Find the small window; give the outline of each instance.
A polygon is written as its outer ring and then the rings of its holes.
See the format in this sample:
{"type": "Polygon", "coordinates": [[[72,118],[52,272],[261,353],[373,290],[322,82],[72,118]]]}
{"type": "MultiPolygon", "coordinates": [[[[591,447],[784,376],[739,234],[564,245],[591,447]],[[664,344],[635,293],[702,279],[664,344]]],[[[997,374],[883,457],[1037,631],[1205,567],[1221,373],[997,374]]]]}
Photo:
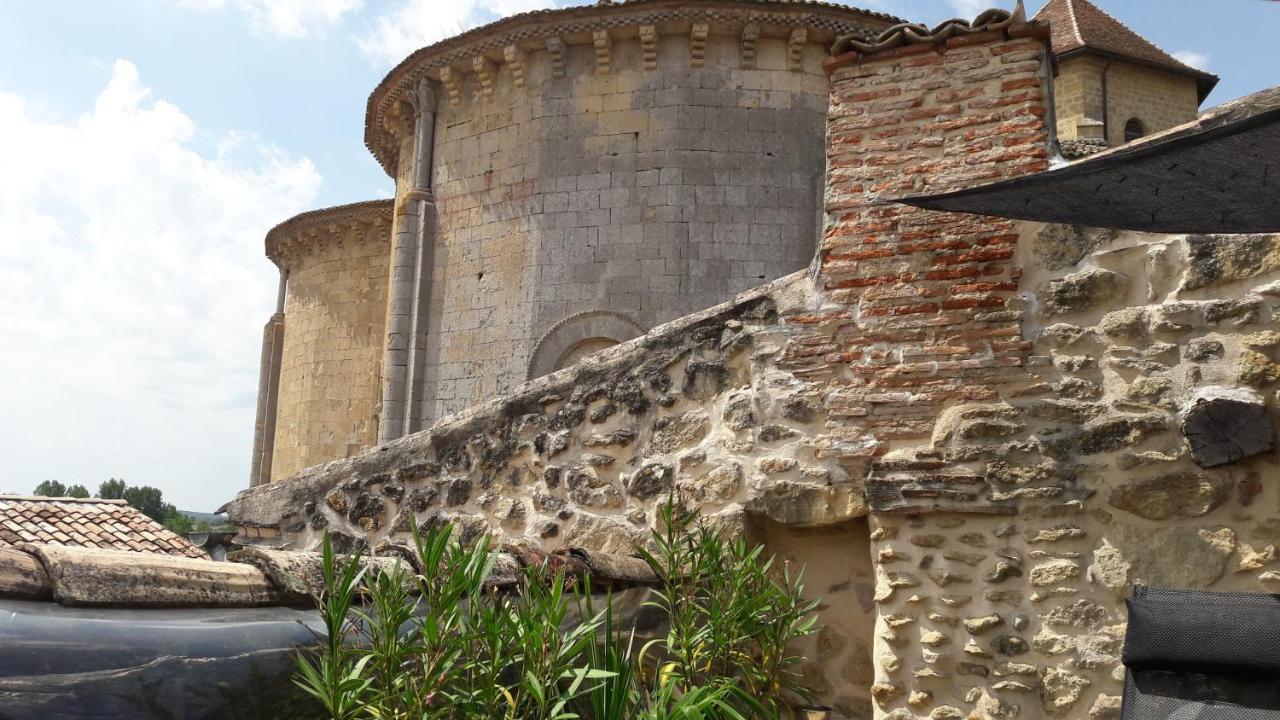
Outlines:
{"type": "Polygon", "coordinates": [[[1135,117],[1128,120],[1124,127],[1124,136],[1125,142],[1130,142],[1142,137],[1147,134],[1145,126],[1141,120],[1135,117]]]}

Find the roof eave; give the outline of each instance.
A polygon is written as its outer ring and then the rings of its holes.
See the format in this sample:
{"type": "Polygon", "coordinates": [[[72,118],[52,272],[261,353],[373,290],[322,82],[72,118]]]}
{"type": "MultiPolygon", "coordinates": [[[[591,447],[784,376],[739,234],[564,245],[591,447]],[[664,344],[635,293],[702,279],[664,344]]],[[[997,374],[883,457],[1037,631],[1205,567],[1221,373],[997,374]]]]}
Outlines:
{"type": "Polygon", "coordinates": [[[1113,59],[1119,59],[1131,64],[1142,66],[1173,74],[1192,78],[1196,80],[1198,92],[1198,101],[1202,104],[1221,78],[1211,73],[1186,66],[1177,66],[1164,63],[1160,63],[1118,52],[1086,45],[1054,54],[1057,61],[1063,62],[1078,56],[1091,55],[1113,59]]]}

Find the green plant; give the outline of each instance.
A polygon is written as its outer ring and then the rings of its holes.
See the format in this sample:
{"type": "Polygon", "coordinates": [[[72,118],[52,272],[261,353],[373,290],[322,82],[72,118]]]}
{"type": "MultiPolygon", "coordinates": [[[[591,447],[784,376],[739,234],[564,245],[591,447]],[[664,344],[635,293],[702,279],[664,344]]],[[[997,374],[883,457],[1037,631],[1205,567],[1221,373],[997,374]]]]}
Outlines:
{"type": "Polygon", "coordinates": [[[664,612],[669,620],[667,636],[649,643],[672,657],[691,686],[710,686],[732,680],[753,703],[738,703],[744,710],[776,718],[793,700],[810,698],[798,668],[803,658],[793,651],[795,641],[815,632],[817,602],[804,600],[801,574],[786,565],[778,573],[773,558],[763,559],[763,546],[750,546],[743,537],[727,540],[703,523],[695,512],[682,507],[673,496],[659,510],[660,528],[653,531],[653,550],[640,549],[640,553],[661,581],[652,604],[664,612]]]}
{"type": "Polygon", "coordinates": [[[660,511],[661,530],[653,532],[652,550],[640,553],[661,580],[649,604],[663,610],[670,625],[665,635],[637,647],[636,629],[619,627],[610,596],[597,612],[590,590],[542,567],[526,568],[513,591],[499,592],[490,583],[496,557],[486,537],[466,545],[454,541],[449,526],[412,532],[420,573],[409,572],[403,564],[366,575],[361,557],[338,558],[326,536],[322,551],[324,590],[315,598],[326,632],[318,647],[300,657],[296,681],[335,719],[368,718],[379,720],[739,720],[777,718],[788,700],[806,696],[790,645],[813,631],[815,603],[803,600],[799,574],[763,558],[763,549],[740,540],[726,541],[670,499],[660,511]]]}

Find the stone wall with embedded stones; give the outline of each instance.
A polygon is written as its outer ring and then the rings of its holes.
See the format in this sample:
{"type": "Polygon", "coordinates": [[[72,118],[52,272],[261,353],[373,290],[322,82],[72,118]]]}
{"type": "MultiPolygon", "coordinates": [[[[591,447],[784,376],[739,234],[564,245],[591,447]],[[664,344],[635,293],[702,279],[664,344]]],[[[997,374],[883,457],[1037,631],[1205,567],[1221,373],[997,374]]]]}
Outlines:
{"type": "Polygon", "coordinates": [[[674,489],[725,530],[750,533],[782,558],[814,568],[809,590],[823,597],[824,631],[811,641],[806,675],[840,719],[1118,718],[1125,598],[1134,583],[1212,589],[1274,590],[1280,585],[1280,509],[1273,430],[1280,383],[1280,237],[1140,235],[929,212],[874,202],[877,196],[953,188],[1044,169],[1051,139],[1046,124],[1047,52],[1044,27],[1015,25],[1002,31],[913,44],[864,57],[852,52],[827,60],[832,92],[828,121],[826,221],[814,267],[663,327],[392,444],[242,493],[229,506],[244,541],[313,546],[327,529],[345,545],[400,536],[413,524],[455,521],[467,536],[485,532],[547,548],[569,543],[623,553],[644,540],[658,502],[674,489]]]}
{"type": "Polygon", "coordinates": [[[779,363],[798,329],[785,320],[811,307],[809,276],[798,273],[593,356],[578,365],[529,382],[507,396],[443,420],[429,430],[240,494],[228,507],[243,540],[314,549],[327,531],[341,549],[407,538],[412,527],[452,522],[465,539],[484,533],[546,549],[574,545],[627,555],[647,539],[659,505],[673,493],[702,510],[707,521],[731,534],[747,533],[801,565],[816,565],[811,585],[836,615],[821,639],[822,656],[831,662],[811,664],[805,671],[833,698],[864,716],[870,711],[870,633],[874,615],[872,576],[861,478],[843,463],[843,441],[823,434],[827,413],[779,363]],[[832,563],[835,545],[862,555],[832,563]]]}

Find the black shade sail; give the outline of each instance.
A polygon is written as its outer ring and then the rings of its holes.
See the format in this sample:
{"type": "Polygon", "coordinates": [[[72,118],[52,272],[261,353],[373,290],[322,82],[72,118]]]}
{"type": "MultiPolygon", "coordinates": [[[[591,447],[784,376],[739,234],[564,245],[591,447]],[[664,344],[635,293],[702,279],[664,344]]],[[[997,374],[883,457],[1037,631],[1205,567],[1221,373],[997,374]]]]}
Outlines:
{"type": "Polygon", "coordinates": [[[1138,587],[1128,602],[1129,611],[1123,660],[1127,670],[1121,720],[1280,720],[1280,596],[1250,593],[1218,593],[1138,587]]]}
{"type": "Polygon", "coordinates": [[[1198,120],[1049,171],[954,192],[891,199],[917,207],[1036,221],[1151,232],[1212,234],[1280,232],[1280,86],[1221,105],[1203,114],[1198,120]]]}

